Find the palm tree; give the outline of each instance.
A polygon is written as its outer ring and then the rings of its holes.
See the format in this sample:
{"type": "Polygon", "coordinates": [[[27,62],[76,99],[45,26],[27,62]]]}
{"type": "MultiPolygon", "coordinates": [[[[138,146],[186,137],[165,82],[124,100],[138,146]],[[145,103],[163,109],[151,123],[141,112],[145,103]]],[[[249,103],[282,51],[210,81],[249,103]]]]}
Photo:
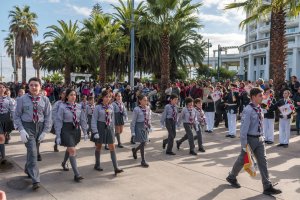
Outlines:
{"type": "MultiPolygon", "coordinates": [[[[269,68],[270,76],[274,81],[274,87],[275,91],[281,91],[281,86],[285,81],[285,76],[282,74],[286,74],[286,63],[285,63],[287,52],[287,41],[285,35],[286,17],[294,17],[299,15],[300,9],[300,2],[293,0],[273,0],[269,3],[264,2],[260,0],[246,0],[238,3],[231,3],[224,8],[227,9],[242,8],[247,14],[247,18],[240,23],[240,27],[244,28],[243,27],[251,22],[260,20],[258,19],[269,17],[271,14],[270,42],[270,64],[269,68]]],[[[275,93],[278,95],[280,93],[275,93]]]]}
{"type": "Polygon", "coordinates": [[[80,41],[80,31],[78,27],[77,22],[73,23],[70,20],[68,24],[62,20],[58,21],[59,26],[54,25],[47,27],[51,30],[44,34],[44,38],[48,38],[51,39],[45,43],[49,46],[46,49],[45,66],[43,66],[49,70],[57,70],[64,71],[65,84],[70,84],[71,80],[71,71],[76,71],[76,67],[78,67],[82,61],[82,55],[80,50],[81,46],[80,41]]]}
{"type": "Polygon", "coordinates": [[[26,82],[26,57],[31,57],[32,53],[33,45],[33,35],[38,35],[37,24],[36,22],[37,16],[35,13],[30,11],[30,7],[26,5],[22,8],[18,6],[14,6],[14,10],[13,10],[9,12],[10,24],[10,32],[14,33],[16,37],[16,55],[22,57],[22,82],[26,82]]]}
{"type": "MultiPolygon", "coordinates": [[[[163,91],[167,88],[167,86],[170,81],[170,35],[173,28],[177,25],[187,20],[189,21],[198,20],[194,15],[197,10],[202,4],[201,3],[191,4],[192,0],[147,0],[147,9],[146,13],[141,13],[146,19],[146,23],[150,27],[146,30],[149,34],[153,34],[159,37],[160,44],[161,50],[160,58],[161,78],[161,87],[163,91]]],[[[162,93],[162,98],[164,98],[164,93],[162,93]]]]}
{"type": "Polygon", "coordinates": [[[87,38],[91,41],[89,45],[98,47],[98,54],[100,62],[99,64],[100,70],[100,81],[103,85],[106,83],[107,69],[107,57],[113,52],[122,52],[129,41],[128,37],[122,35],[122,32],[120,32],[120,23],[116,22],[112,23],[112,19],[109,15],[101,14],[97,14],[88,19],[84,20],[83,24],[84,26],[82,33],[82,36],[87,38]]]}
{"type": "Polygon", "coordinates": [[[37,77],[40,78],[40,69],[42,66],[44,61],[45,51],[45,44],[40,43],[39,41],[35,41],[33,45],[33,49],[32,56],[33,66],[36,71],[37,77]]]}
{"type": "Polygon", "coordinates": [[[8,33],[10,34],[5,38],[4,39],[4,47],[5,45],[7,55],[11,57],[11,60],[13,69],[14,69],[14,65],[16,64],[16,70],[15,68],[16,74],[15,73],[16,78],[15,76],[15,81],[18,81],[18,69],[22,68],[21,67],[21,61],[20,56],[17,56],[16,54],[16,62],[15,64],[14,61],[14,37],[12,33],[8,33]]]}

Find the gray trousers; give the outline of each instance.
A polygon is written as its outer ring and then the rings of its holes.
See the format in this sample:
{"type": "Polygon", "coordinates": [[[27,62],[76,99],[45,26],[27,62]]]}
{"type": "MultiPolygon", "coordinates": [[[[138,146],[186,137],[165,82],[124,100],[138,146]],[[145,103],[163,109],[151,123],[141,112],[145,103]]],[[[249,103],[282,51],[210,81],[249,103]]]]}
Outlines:
{"type": "Polygon", "coordinates": [[[32,179],[32,183],[39,183],[40,181],[40,177],[39,170],[37,164],[37,153],[38,155],[37,148],[37,142],[38,138],[41,133],[43,129],[43,123],[37,123],[39,124],[23,122],[22,125],[23,123],[24,128],[29,135],[28,141],[25,145],[27,149],[27,160],[25,166],[25,172],[27,172],[32,179]]]}
{"type": "Polygon", "coordinates": [[[166,152],[172,152],[173,144],[174,144],[174,140],[176,136],[176,121],[175,121],[172,119],[166,119],[166,127],[168,131],[168,138],[164,140],[163,139],[163,143],[168,145],[167,148],[166,152]]]}
{"type": "Polygon", "coordinates": [[[188,123],[184,123],[183,125],[185,129],[186,133],[179,141],[181,143],[187,139],[188,139],[190,148],[190,151],[194,151],[195,147],[193,134],[192,129],[193,129],[193,125],[188,123]]]}
{"type": "MultiPolygon", "coordinates": [[[[269,179],[268,167],[267,164],[265,146],[264,141],[259,141],[259,138],[249,137],[247,137],[248,143],[250,146],[256,158],[258,166],[261,176],[262,180],[263,188],[266,189],[270,187],[271,183],[269,179]]],[[[244,157],[245,153],[242,149],[241,152],[236,161],[229,175],[229,178],[234,179],[236,178],[243,167],[244,161],[244,157]]]]}

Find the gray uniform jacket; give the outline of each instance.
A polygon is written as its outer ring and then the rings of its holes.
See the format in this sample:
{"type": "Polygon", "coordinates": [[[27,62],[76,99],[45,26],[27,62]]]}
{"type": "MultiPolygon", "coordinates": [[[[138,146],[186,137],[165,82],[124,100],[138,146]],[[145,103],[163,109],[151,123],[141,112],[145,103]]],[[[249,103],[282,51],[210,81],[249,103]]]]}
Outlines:
{"type": "Polygon", "coordinates": [[[14,100],[9,97],[0,97],[0,98],[4,98],[3,101],[2,105],[2,109],[0,109],[0,114],[3,114],[10,113],[12,117],[14,114],[15,108],[15,104],[14,100]]]}
{"type": "MultiPolygon", "coordinates": [[[[29,94],[26,94],[21,97],[17,99],[17,103],[14,116],[14,123],[16,128],[20,131],[24,130],[23,126],[22,121],[27,122],[33,122],[33,104],[31,98],[27,95],[29,94]]],[[[47,96],[41,96],[39,101],[38,104],[38,114],[39,122],[43,123],[44,124],[43,128],[43,132],[49,133],[52,127],[52,120],[51,115],[52,117],[51,108],[51,104],[47,96]]]]}
{"type": "MultiPolygon", "coordinates": [[[[262,122],[261,129],[261,133],[258,132],[259,126],[259,118],[258,113],[250,106],[252,105],[247,105],[244,109],[242,115],[240,131],[240,136],[241,144],[242,148],[246,148],[247,140],[247,135],[251,135],[258,136],[262,135],[263,131],[263,124],[262,122]]],[[[261,113],[262,117],[263,120],[263,113],[261,113]]]]}
{"type": "MultiPolygon", "coordinates": [[[[128,117],[127,111],[126,107],[125,107],[123,102],[122,101],[121,105],[123,112],[123,117],[126,118],[128,117]]],[[[118,102],[113,102],[112,104],[114,109],[114,113],[116,113],[120,112],[120,109],[117,103],[118,102]]]]}
{"type": "Polygon", "coordinates": [[[113,129],[114,125],[114,109],[111,103],[106,111],[102,104],[100,104],[96,106],[92,116],[91,127],[93,133],[98,133],[98,130],[97,125],[98,121],[106,123],[106,112],[109,112],[110,121],[110,125],[113,129]]]}
{"type": "Polygon", "coordinates": [[[92,115],[94,110],[95,110],[95,105],[93,104],[94,105],[87,104],[86,107],[86,115],[89,116],[87,115],[92,115]]]}
{"type": "MultiPolygon", "coordinates": [[[[165,107],[163,112],[161,116],[161,121],[160,119],[161,126],[165,126],[165,123],[166,119],[173,119],[173,105],[169,104],[168,103],[165,107]]],[[[174,105],[174,109],[176,114],[175,120],[177,123],[178,119],[178,109],[176,105],[174,105]]]]}
{"type": "MultiPolygon", "coordinates": [[[[132,116],[132,120],[130,125],[131,133],[135,133],[135,126],[137,122],[144,122],[145,120],[144,115],[144,111],[143,113],[142,109],[138,106],[134,108],[132,116]]],[[[148,119],[150,128],[150,130],[152,126],[151,123],[151,117],[152,113],[150,108],[148,107],[147,106],[146,116],[148,119]]]]}
{"type": "Polygon", "coordinates": [[[190,123],[190,118],[194,119],[193,120],[193,124],[197,127],[199,124],[199,120],[197,119],[197,115],[195,107],[194,109],[193,107],[191,111],[190,111],[185,107],[184,107],[179,117],[178,122],[178,127],[180,127],[181,123],[190,123]]]}
{"type": "Polygon", "coordinates": [[[55,120],[57,115],[58,109],[60,105],[60,104],[65,103],[63,101],[59,100],[57,101],[56,101],[52,107],[52,120],[54,124],[55,122],[55,120]]]}
{"type": "MultiPolygon", "coordinates": [[[[61,134],[61,130],[64,122],[72,122],[73,124],[73,115],[72,111],[68,108],[66,103],[61,103],[59,106],[56,119],[54,124],[55,126],[55,131],[57,136],[59,137],[61,134]]],[[[76,103],[76,114],[77,120],[84,134],[87,134],[87,121],[85,113],[82,110],[82,109],[81,105],[76,103]]]]}

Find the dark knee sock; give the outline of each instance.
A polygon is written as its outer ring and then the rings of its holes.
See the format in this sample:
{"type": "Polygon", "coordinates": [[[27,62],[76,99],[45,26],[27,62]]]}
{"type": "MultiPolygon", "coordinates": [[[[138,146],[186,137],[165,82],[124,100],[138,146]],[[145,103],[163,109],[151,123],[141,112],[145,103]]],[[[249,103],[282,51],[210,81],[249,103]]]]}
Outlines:
{"type": "Polygon", "coordinates": [[[63,162],[63,164],[65,164],[69,158],[69,152],[66,150],[63,162]]]}
{"type": "Polygon", "coordinates": [[[80,176],[77,166],[77,164],[75,156],[69,156],[70,162],[75,176],[78,176],[76,177],[80,176]]]}
{"type": "Polygon", "coordinates": [[[111,157],[112,162],[115,170],[118,169],[118,165],[115,151],[110,151],[111,157]]]}
{"type": "Polygon", "coordinates": [[[40,155],[40,143],[37,143],[36,145],[37,151],[37,155],[40,155]]]}
{"type": "Polygon", "coordinates": [[[144,149],[145,147],[145,142],[142,142],[140,146],[141,146],[140,149],[142,161],[145,161],[144,149]]]}
{"type": "Polygon", "coordinates": [[[95,151],[95,165],[100,167],[100,151],[96,150],[95,151]]]}
{"type": "Polygon", "coordinates": [[[120,137],[120,133],[116,133],[116,135],[115,133],[118,144],[121,144],[120,137]]]}
{"type": "Polygon", "coordinates": [[[141,147],[142,143],[137,147],[135,149],[135,153],[141,149],[141,147]]]}
{"type": "Polygon", "coordinates": [[[0,152],[3,160],[5,157],[5,145],[4,144],[0,144],[0,152]]]}

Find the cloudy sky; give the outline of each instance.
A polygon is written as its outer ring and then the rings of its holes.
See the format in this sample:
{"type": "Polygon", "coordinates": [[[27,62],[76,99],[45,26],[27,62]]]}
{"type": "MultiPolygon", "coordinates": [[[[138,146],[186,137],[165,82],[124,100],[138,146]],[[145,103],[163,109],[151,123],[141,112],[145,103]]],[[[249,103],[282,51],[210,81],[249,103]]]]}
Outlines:
{"type": "MultiPolygon", "coordinates": [[[[33,39],[37,40],[43,40],[43,35],[47,30],[47,26],[57,24],[57,20],[77,20],[81,21],[85,18],[89,16],[92,7],[95,3],[99,2],[105,12],[113,12],[112,4],[118,4],[118,0],[0,0],[1,4],[0,11],[0,30],[8,30],[9,26],[8,12],[16,5],[20,6],[29,5],[32,11],[38,15],[38,21],[37,19],[39,35],[33,39]]],[[[234,0],[193,0],[193,2],[202,2],[203,4],[198,14],[201,22],[204,26],[204,28],[198,31],[207,39],[209,38],[215,49],[218,44],[224,46],[239,45],[243,44],[245,40],[244,31],[239,29],[238,24],[244,18],[244,14],[240,11],[235,10],[227,11],[223,10],[224,6],[229,3],[234,2],[234,0]]],[[[11,79],[12,67],[9,58],[3,57],[3,74],[5,77],[5,82],[11,79]]],[[[3,40],[8,33],[0,32],[0,54],[6,57],[3,40]]],[[[34,75],[34,70],[33,72],[31,62],[29,59],[28,64],[28,74],[34,75]]],[[[138,3],[143,0],[134,0],[138,3]]]]}

